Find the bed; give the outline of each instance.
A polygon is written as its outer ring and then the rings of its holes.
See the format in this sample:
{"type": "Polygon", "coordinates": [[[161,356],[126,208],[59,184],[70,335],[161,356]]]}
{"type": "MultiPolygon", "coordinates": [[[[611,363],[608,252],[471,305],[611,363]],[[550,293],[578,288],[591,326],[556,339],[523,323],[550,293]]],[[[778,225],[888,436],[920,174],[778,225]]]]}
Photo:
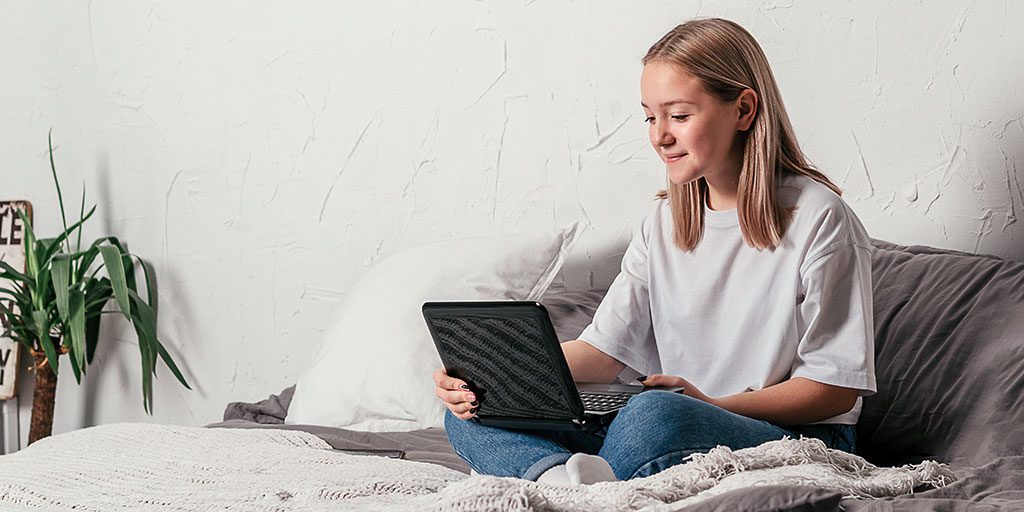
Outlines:
{"type": "MultiPolygon", "coordinates": [[[[1024,263],[921,246],[905,247],[873,239],[873,273],[878,393],[865,399],[858,427],[858,454],[864,464],[806,445],[778,445],[784,451],[808,449],[806,461],[845,467],[846,474],[865,477],[887,470],[904,479],[889,492],[857,495],[796,472],[779,481],[756,476],[756,467],[742,453],[716,452],[693,460],[668,484],[691,485],[689,495],[661,484],[635,484],[624,494],[611,484],[598,484],[587,490],[554,489],[530,482],[467,475],[469,469],[452,450],[442,429],[432,428],[398,432],[366,432],[319,426],[286,424],[293,386],[256,403],[229,403],[222,421],[200,428],[124,424],[98,427],[55,436],[0,460],[0,510],[107,510],[96,504],[125,503],[124,509],[179,510],[556,510],[619,509],[642,510],[896,510],[1024,510],[1024,312],[1024,263]],[[51,487],[32,479],[48,456],[63,461],[62,477],[51,487]],[[132,445],[166,438],[167,451],[153,450],[155,460],[141,461],[132,445]],[[119,488],[116,468],[134,468],[119,481],[150,482],[132,489],[119,488]],[[244,474],[225,477],[241,464],[248,468],[244,474]],[[724,466],[732,476],[708,476],[724,466]],[[691,492],[698,481],[710,481],[695,494],[691,492]]],[[[543,298],[562,339],[572,339],[589,321],[604,292],[552,292],[543,298]]],[[[800,460],[784,463],[791,469],[800,469],[800,460]]]]}

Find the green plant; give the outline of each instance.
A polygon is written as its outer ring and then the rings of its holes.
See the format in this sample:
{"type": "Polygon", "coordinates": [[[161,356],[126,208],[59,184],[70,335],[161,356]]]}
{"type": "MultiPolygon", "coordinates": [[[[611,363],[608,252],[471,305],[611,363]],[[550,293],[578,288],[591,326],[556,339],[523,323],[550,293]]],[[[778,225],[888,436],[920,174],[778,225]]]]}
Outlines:
{"type": "Polygon", "coordinates": [[[103,314],[119,314],[128,320],[135,330],[141,357],[143,406],[147,413],[152,414],[152,383],[158,358],[162,360],[182,385],[191,389],[157,335],[157,287],[152,265],[129,253],[117,237],[100,238],[82,248],[82,226],[96,211],[95,205],[86,213],[84,187],[78,221],[68,227],[62,194],[54,163],[52,137],[48,137],[50,168],[56,188],[64,231],[54,238],[37,238],[30,219],[23,211],[18,213],[25,229],[26,269],[24,273],[0,260],[0,276],[9,280],[10,286],[0,288],[0,308],[0,318],[10,338],[27,347],[34,360],[35,383],[29,443],[47,436],[52,432],[53,408],[60,355],[66,353],[78,384],[92,361],[99,342],[100,322],[103,314]],[[140,295],[136,275],[136,261],[145,278],[146,299],[140,295]],[[105,309],[113,299],[118,309],[105,309]]]}

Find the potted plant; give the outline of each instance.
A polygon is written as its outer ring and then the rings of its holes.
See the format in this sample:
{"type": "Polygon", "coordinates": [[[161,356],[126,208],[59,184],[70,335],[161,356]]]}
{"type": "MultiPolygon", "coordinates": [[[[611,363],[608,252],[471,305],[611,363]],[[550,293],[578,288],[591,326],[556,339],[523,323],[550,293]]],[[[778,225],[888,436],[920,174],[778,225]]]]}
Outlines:
{"type": "Polygon", "coordinates": [[[158,359],[162,360],[182,385],[191,389],[157,335],[157,286],[151,265],[128,252],[117,237],[102,237],[82,247],[82,226],[95,212],[95,206],[85,212],[85,193],[83,187],[82,204],[77,222],[68,227],[63,199],[54,163],[52,137],[48,137],[50,166],[56,189],[64,231],[54,238],[37,238],[29,217],[19,210],[25,233],[26,267],[24,273],[0,260],[0,277],[8,279],[9,285],[0,288],[0,320],[9,337],[27,348],[33,359],[35,376],[29,443],[51,435],[55,395],[60,357],[65,354],[79,384],[94,356],[99,342],[100,322],[104,314],[122,314],[134,328],[141,357],[143,408],[152,415],[152,382],[158,359]],[[145,298],[140,294],[135,269],[140,268],[145,279],[145,298]],[[112,302],[116,303],[116,309],[105,307],[112,302]]]}

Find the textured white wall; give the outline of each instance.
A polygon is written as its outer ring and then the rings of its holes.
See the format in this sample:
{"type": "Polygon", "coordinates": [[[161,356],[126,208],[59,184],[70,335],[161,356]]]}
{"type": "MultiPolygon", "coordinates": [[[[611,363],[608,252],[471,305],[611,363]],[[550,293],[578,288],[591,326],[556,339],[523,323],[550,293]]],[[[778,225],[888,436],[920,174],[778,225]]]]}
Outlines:
{"type": "MultiPolygon", "coordinates": [[[[837,182],[874,237],[1024,259],[1024,189],[1023,8],[1022,2],[714,2],[578,2],[551,0],[516,2],[167,2],[105,1],[21,2],[0,0],[0,90],[5,106],[0,128],[0,198],[33,200],[41,232],[54,234],[59,224],[46,161],[46,132],[53,126],[57,161],[72,210],[83,183],[99,209],[89,234],[122,236],[134,252],[156,264],[161,286],[160,334],[197,389],[188,393],[164,370],[155,389],[155,416],[142,413],[137,350],[125,325],[111,317],[97,363],[81,387],[64,371],[58,391],[55,432],[113,421],[150,421],[200,425],[218,420],[227,401],[260,399],[294,382],[351,283],[379,257],[422,242],[465,235],[554,227],[580,218],[591,224],[565,274],[570,289],[606,285],[613,277],[630,231],[664,181],[662,167],[648,144],[638,97],[639,61],[651,43],[680,21],[696,15],[722,15],[742,23],[759,39],[772,63],[803,148],[820,168],[837,182]]],[[[30,393],[23,393],[23,419],[27,425],[30,393]]]]}

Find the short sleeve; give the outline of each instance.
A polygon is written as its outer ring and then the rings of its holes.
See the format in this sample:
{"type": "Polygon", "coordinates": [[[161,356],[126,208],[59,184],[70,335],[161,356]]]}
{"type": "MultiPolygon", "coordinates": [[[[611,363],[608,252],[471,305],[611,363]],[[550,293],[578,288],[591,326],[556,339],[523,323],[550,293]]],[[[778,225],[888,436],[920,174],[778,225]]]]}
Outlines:
{"type": "Polygon", "coordinates": [[[797,310],[800,338],[790,377],[802,377],[822,383],[861,390],[859,396],[867,396],[875,393],[872,293],[870,247],[854,241],[832,247],[808,261],[801,268],[801,289],[804,297],[797,310]]]}
{"type": "Polygon", "coordinates": [[[651,231],[652,215],[648,215],[635,230],[621,262],[621,269],[596,311],[591,324],[585,328],[579,338],[637,371],[648,374],[660,372],[652,320],[649,288],[648,243],[651,231]]]}

